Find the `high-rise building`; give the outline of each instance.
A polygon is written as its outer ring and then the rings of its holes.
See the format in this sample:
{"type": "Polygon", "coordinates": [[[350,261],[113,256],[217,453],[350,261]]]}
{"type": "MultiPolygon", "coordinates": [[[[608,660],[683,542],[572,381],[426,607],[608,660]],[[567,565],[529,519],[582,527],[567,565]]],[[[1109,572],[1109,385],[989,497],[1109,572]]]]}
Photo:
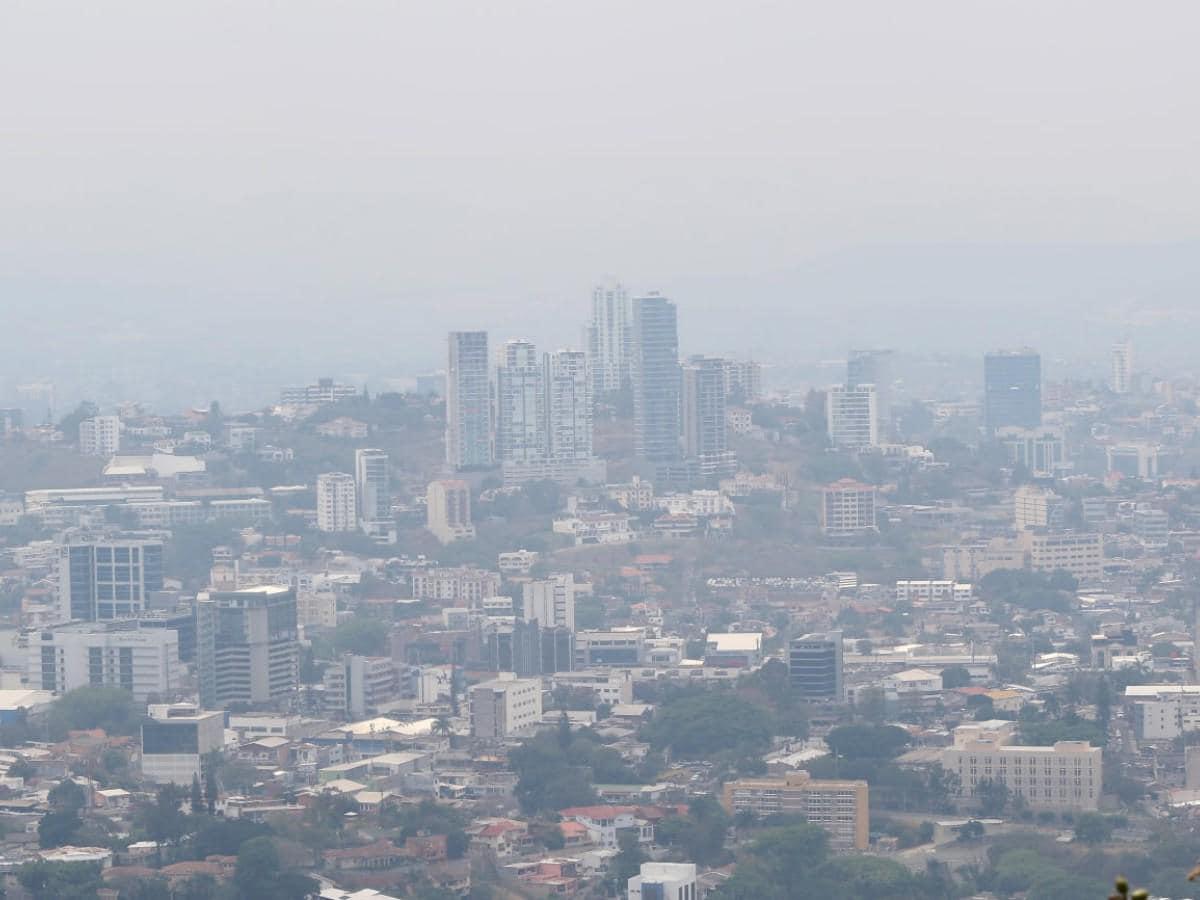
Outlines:
{"type": "Polygon", "coordinates": [[[162,541],[136,538],[110,538],[93,539],[72,537],[58,547],[58,583],[60,614],[64,621],[94,621],[135,617],[145,610],[149,594],[163,589],[163,546],[162,541]]]}
{"type": "Polygon", "coordinates": [[[794,815],[829,832],[831,846],[840,850],[866,850],[869,843],[869,789],[867,781],[815,780],[806,772],[792,772],[781,778],[750,778],[727,782],[723,787],[722,804],[730,815],[748,811],[759,817],[794,815]]]}
{"type": "Polygon", "coordinates": [[[633,300],[633,336],[632,371],[634,402],[634,449],[637,456],[646,462],[671,463],[680,459],[681,378],[678,356],[677,313],[674,302],[656,293],[633,300]]]}
{"type": "Polygon", "coordinates": [[[81,453],[86,455],[113,456],[119,451],[121,423],[118,416],[98,416],[82,420],[79,426],[79,445],[81,453]]]}
{"type": "Polygon", "coordinates": [[[485,331],[450,332],[448,342],[449,346],[446,407],[446,457],[448,464],[456,469],[487,468],[493,464],[491,425],[491,393],[488,352],[488,337],[485,331]]]}
{"type": "Polygon", "coordinates": [[[141,703],[154,696],[162,697],[180,689],[182,677],[177,634],[169,629],[140,629],[136,619],[118,623],[72,623],[37,632],[30,640],[28,675],[30,687],[61,694],[83,687],[110,687],[128,691],[141,703]]]}
{"type": "Polygon", "coordinates": [[[534,727],[542,718],[542,687],[540,679],[499,678],[473,685],[468,692],[470,729],[472,737],[479,739],[502,739],[534,727]]]}
{"type": "Polygon", "coordinates": [[[562,626],[572,631],[575,629],[575,590],[574,575],[567,573],[527,582],[523,586],[523,617],[528,620],[536,619],[544,628],[562,626]]]}
{"type": "Polygon", "coordinates": [[[851,479],[842,479],[822,488],[820,528],[824,535],[836,537],[850,537],[877,530],[876,511],[876,486],[858,482],[851,479]]]}
{"type": "Polygon", "coordinates": [[[736,470],[736,457],[728,447],[728,426],[726,416],[726,361],[718,358],[695,356],[690,358],[682,370],[682,408],[683,452],[686,458],[698,460],[703,478],[730,477],[736,470]]]}
{"type": "Polygon", "coordinates": [[[761,399],[763,395],[762,380],[762,366],[759,362],[728,359],[723,359],[727,402],[734,404],[750,403],[761,399]]]}
{"type": "Polygon", "coordinates": [[[618,282],[596,286],[593,291],[591,321],[586,330],[587,340],[587,355],[589,359],[593,396],[598,397],[607,392],[619,390],[631,382],[631,361],[632,329],[630,321],[629,298],[626,288],[618,282]]]}
{"type": "Polygon", "coordinates": [[[639,874],[628,879],[627,886],[627,900],[695,900],[698,896],[697,865],[689,863],[645,862],[641,864],[639,874]]]}
{"type": "Polygon", "coordinates": [[[317,481],[317,527],[322,532],[344,532],[353,531],[356,526],[356,497],[355,478],[348,473],[334,473],[319,474],[317,481]]]}
{"type": "Polygon", "coordinates": [[[827,393],[827,427],[831,442],[837,447],[853,450],[861,450],[876,446],[879,442],[878,417],[877,410],[878,400],[875,386],[871,384],[861,384],[854,386],[832,386],[827,393]]]}
{"type": "Polygon", "coordinates": [[[298,685],[299,655],[296,597],[294,588],[268,585],[237,590],[202,593],[197,596],[197,661],[200,701],[207,708],[218,708],[232,703],[269,704],[292,697],[298,685]]]}
{"type": "Polygon", "coordinates": [[[1130,341],[1127,340],[1114,344],[1111,353],[1111,388],[1115,394],[1126,394],[1130,392],[1132,385],[1133,357],[1133,347],[1130,341]]]}
{"type": "Polygon", "coordinates": [[[192,704],[151,705],[141,730],[141,773],[149,782],[161,784],[172,783],[185,787],[191,785],[194,778],[204,778],[204,770],[213,752],[223,749],[225,732],[225,713],[218,711],[206,711],[192,704]]]}
{"type": "Polygon", "coordinates": [[[593,459],[593,396],[589,375],[587,355],[581,351],[562,349],[545,355],[545,374],[547,397],[548,452],[552,459],[579,461],[593,459]]]}
{"type": "Polygon", "coordinates": [[[877,428],[879,439],[884,440],[888,438],[891,432],[893,411],[894,351],[887,349],[862,349],[850,351],[847,362],[846,387],[853,388],[863,385],[874,385],[875,395],[877,428]]]}
{"type": "Polygon", "coordinates": [[[355,456],[355,485],[357,500],[359,527],[367,534],[382,538],[394,537],[395,530],[391,507],[389,455],[381,449],[357,449],[355,456]]]}
{"type": "Polygon", "coordinates": [[[844,697],[842,632],[836,632],[808,634],[791,639],[788,650],[788,668],[791,687],[803,698],[841,702],[844,697]]]}
{"type": "Polygon", "coordinates": [[[984,362],[984,421],[988,433],[994,435],[998,429],[1009,426],[1036,428],[1042,424],[1041,359],[1039,354],[1031,349],[995,351],[986,355],[984,362]]]}
{"type": "Polygon", "coordinates": [[[544,375],[543,364],[533,344],[522,339],[505,342],[502,361],[497,374],[497,418],[496,455],[502,463],[528,463],[545,459],[547,442],[544,375]]]}
{"type": "Polygon", "coordinates": [[[400,682],[396,665],[390,657],[368,657],[352,654],[345,654],[324,670],[322,680],[325,689],[324,704],[327,711],[358,719],[377,714],[387,705],[399,697],[400,682]]]}
{"type": "Polygon", "coordinates": [[[476,536],[471,517],[471,494],[469,484],[462,479],[433,480],[427,487],[426,504],[427,528],[441,543],[446,544],[460,540],[472,540],[476,536]]]}

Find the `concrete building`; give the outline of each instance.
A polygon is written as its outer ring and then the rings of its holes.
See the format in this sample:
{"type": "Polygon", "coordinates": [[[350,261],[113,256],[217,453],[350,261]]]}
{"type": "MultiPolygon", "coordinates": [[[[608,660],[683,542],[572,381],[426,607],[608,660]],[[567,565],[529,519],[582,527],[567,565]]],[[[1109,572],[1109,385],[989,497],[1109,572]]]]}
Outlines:
{"type": "Polygon", "coordinates": [[[1017,531],[1052,528],[1056,529],[1063,528],[1066,502],[1051,490],[1031,483],[1019,486],[1014,493],[1014,523],[1017,531]]]}
{"type": "Polygon", "coordinates": [[[170,705],[151,705],[141,731],[141,766],[143,776],[151,782],[161,784],[171,783],[188,787],[196,777],[202,778],[209,754],[223,749],[225,713],[218,711],[207,711],[190,704],[170,705]]]}
{"type": "Polygon", "coordinates": [[[361,719],[379,714],[387,705],[395,701],[400,695],[398,674],[395,663],[390,657],[369,657],[353,654],[343,654],[341,658],[325,669],[322,680],[325,690],[325,708],[330,712],[354,719],[361,719]]]}
{"type": "Polygon", "coordinates": [[[821,532],[832,537],[850,537],[878,530],[876,522],[876,487],[849,479],[843,479],[822,488],[821,505],[821,532]]]}
{"type": "Polygon", "coordinates": [[[573,574],[567,573],[527,582],[522,586],[522,616],[528,620],[537,620],[542,627],[549,628],[561,626],[573,632],[575,628],[575,584],[573,574]]]}
{"type": "Polygon", "coordinates": [[[316,383],[305,386],[284,388],[281,392],[281,403],[287,405],[299,404],[310,405],[326,405],[354,399],[360,396],[360,390],[353,385],[335,382],[332,378],[320,378],[316,383]]]}
{"type": "Polygon", "coordinates": [[[487,333],[481,331],[449,332],[446,410],[446,462],[456,470],[486,468],[493,464],[491,398],[487,333]]]}
{"type": "Polygon", "coordinates": [[[1029,566],[1036,571],[1049,573],[1059,570],[1067,571],[1081,583],[1093,583],[1099,580],[1103,571],[1104,549],[1102,535],[1076,532],[1040,531],[1025,531],[1021,537],[1028,554],[1029,566]]]}
{"type": "Polygon", "coordinates": [[[911,712],[934,709],[942,699],[943,683],[940,672],[914,668],[883,676],[881,685],[885,702],[890,709],[911,712]]]}
{"type": "Polygon", "coordinates": [[[947,601],[959,604],[969,603],[974,599],[973,585],[969,583],[961,583],[949,580],[898,580],[895,585],[895,598],[898,603],[909,603],[919,605],[947,601]]]}
{"type": "Polygon", "coordinates": [[[199,594],[197,598],[197,665],[200,700],[206,708],[219,708],[231,703],[268,704],[289,699],[297,689],[299,672],[299,651],[296,595],[294,589],[278,586],[261,586],[233,591],[216,591],[199,594]]]}
{"type": "Polygon", "coordinates": [[[502,361],[497,371],[497,410],[496,455],[502,465],[506,463],[524,464],[544,461],[547,455],[546,400],[543,367],[535,346],[525,340],[510,340],[502,347],[502,361]]]}
{"type": "Polygon", "coordinates": [[[1037,428],[1025,428],[1017,426],[1005,426],[997,429],[996,438],[1004,447],[1012,464],[1027,469],[1032,476],[1044,478],[1053,477],[1067,465],[1064,434],[1062,428],[1045,426],[1037,428]]]}
{"type": "Polygon", "coordinates": [[[888,439],[892,432],[893,401],[892,386],[895,379],[894,370],[895,352],[889,349],[862,349],[850,351],[847,361],[846,388],[851,389],[868,385],[874,387],[878,439],[882,441],[888,439]]]}
{"type": "Polygon", "coordinates": [[[833,386],[828,389],[826,404],[827,426],[830,439],[834,446],[851,450],[861,450],[879,445],[878,416],[878,400],[875,386],[871,384],[860,384],[853,386],[833,386]]]}
{"type": "Polygon", "coordinates": [[[629,878],[627,885],[627,900],[698,900],[699,896],[696,864],[687,863],[645,862],[641,864],[639,874],[629,878]]]}
{"type": "Polygon", "coordinates": [[[729,403],[751,403],[763,399],[762,364],[752,360],[743,360],[723,359],[725,374],[726,398],[729,403]]]}
{"type": "Polygon", "coordinates": [[[744,668],[748,670],[756,668],[762,663],[762,632],[733,632],[723,633],[709,632],[705,639],[704,661],[706,666],[726,668],[744,668]]]}
{"type": "Polygon", "coordinates": [[[1200,730],[1200,685],[1188,684],[1148,684],[1126,686],[1124,698],[1130,710],[1130,719],[1137,739],[1149,741],[1165,741],[1177,739],[1188,733],[1200,730]]]}
{"type": "Polygon", "coordinates": [[[984,361],[984,420],[988,433],[994,435],[1001,428],[1012,426],[1024,428],[1036,428],[1042,424],[1041,359],[1039,354],[1031,349],[995,351],[986,355],[984,361]]]}
{"type": "Polygon", "coordinates": [[[837,849],[867,850],[869,842],[870,824],[868,783],[863,781],[813,780],[807,772],[794,772],[781,779],[741,779],[725,783],[722,792],[722,804],[732,816],[745,810],[762,817],[778,814],[803,816],[806,821],[829,832],[830,845],[837,849]]]}
{"type": "Polygon", "coordinates": [[[181,689],[183,672],[179,656],[179,637],[174,630],[153,628],[141,629],[136,619],[111,624],[71,623],[31,634],[28,661],[28,679],[31,687],[60,694],[82,687],[111,687],[128,691],[142,704],[152,697],[165,697],[181,689]]]}
{"type": "Polygon", "coordinates": [[[682,420],[684,457],[698,461],[702,477],[709,480],[732,476],[737,469],[736,456],[728,447],[728,426],[726,418],[726,360],[698,355],[689,358],[682,370],[682,420]]]}
{"type": "Polygon", "coordinates": [[[1111,351],[1111,368],[1110,385],[1114,393],[1121,395],[1131,393],[1134,361],[1132,342],[1126,340],[1114,344],[1111,351]]]}
{"type": "Polygon", "coordinates": [[[1136,478],[1149,479],[1157,478],[1159,473],[1159,446],[1147,443],[1128,443],[1106,447],[1108,473],[1136,478]]]}
{"type": "Polygon", "coordinates": [[[431,481],[427,487],[426,502],[426,527],[443,545],[461,540],[474,540],[475,532],[471,517],[471,493],[469,483],[464,480],[449,479],[431,481]]]}
{"type": "Polygon", "coordinates": [[[641,664],[645,661],[646,647],[646,637],[644,628],[626,627],[607,630],[586,630],[576,632],[575,655],[575,670],[587,669],[596,666],[632,666],[641,664]]]}
{"type": "Polygon", "coordinates": [[[371,536],[384,541],[394,541],[396,529],[391,509],[390,474],[389,454],[379,449],[357,449],[355,455],[355,487],[358,523],[361,530],[371,536]]]}
{"type": "Polygon", "coordinates": [[[80,452],[85,455],[106,456],[113,456],[119,451],[121,424],[119,416],[101,416],[85,419],[79,424],[79,442],[80,452]]]}
{"type": "Polygon", "coordinates": [[[412,591],[414,599],[426,599],[479,610],[484,599],[495,596],[499,593],[501,582],[500,575],[494,571],[469,566],[415,569],[411,575],[412,591]]]}
{"type": "Polygon", "coordinates": [[[136,538],[112,538],[85,536],[70,536],[57,548],[58,594],[60,614],[63,621],[94,621],[135,617],[145,610],[150,594],[163,589],[163,545],[161,540],[136,538]]]}
{"type": "Polygon", "coordinates": [[[320,531],[329,533],[354,531],[356,527],[357,515],[356,490],[354,477],[346,473],[323,473],[317,477],[317,526],[320,531]]]}
{"type": "Polygon", "coordinates": [[[1005,785],[1012,796],[1021,796],[1030,808],[1037,810],[1070,811],[1093,811],[1097,809],[1102,792],[1102,749],[1083,741],[1060,741],[1051,746],[1023,746],[1012,743],[1016,735],[1015,723],[1007,720],[996,720],[960,726],[954,731],[954,745],[942,751],[942,767],[960,777],[963,797],[974,797],[980,782],[989,779],[1005,785]]]}
{"type": "Polygon", "coordinates": [[[803,698],[841,702],[844,698],[843,661],[843,637],[840,631],[824,633],[812,633],[791,639],[788,649],[788,662],[789,680],[793,689],[803,698]]]}
{"type": "Polygon", "coordinates": [[[1165,510],[1154,508],[1144,504],[1139,504],[1133,514],[1133,533],[1146,549],[1160,550],[1167,547],[1169,540],[1169,515],[1165,510]]]}
{"type": "Polygon", "coordinates": [[[616,281],[596,286],[593,291],[591,320],[586,329],[588,359],[590,364],[592,392],[597,397],[623,388],[631,383],[631,365],[633,330],[630,315],[629,295],[625,287],[616,281]]]}
{"type": "Polygon", "coordinates": [[[470,728],[472,737],[479,739],[502,739],[522,732],[533,727],[540,722],[542,715],[542,690],[541,681],[537,679],[499,678],[473,685],[468,692],[470,711],[470,728]]]}
{"type": "Polygon", "coordinates": [[[677,313],[674,302],[656,293],[633,300],[633,347],[631,368],[634,398],[634,452],[639,459],[651,463],[673,463],[680,459],[680,400],[681,384],[678,354],[677,313]]]}
{"type": "Polygon", "coordinates": [[[987,541],[943,547],[943,578],[952,581],[976,582],[991,572],[1000,569],[1016,569],[1025,568],[1027,563],[1025,546],[1019,541],[998,536],[987,541]]]}

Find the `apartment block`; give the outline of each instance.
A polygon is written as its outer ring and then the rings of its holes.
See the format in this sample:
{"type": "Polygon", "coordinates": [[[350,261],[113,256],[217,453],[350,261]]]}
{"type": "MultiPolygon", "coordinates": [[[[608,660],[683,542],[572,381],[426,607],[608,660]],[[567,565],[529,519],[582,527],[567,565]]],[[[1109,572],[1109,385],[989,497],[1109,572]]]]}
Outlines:
{"type": "Polygon", "coordinates": [[[822,533],[828,536],[845,537],[877,531],[876,514],[876,487],[848,479],[843,479],[822,488],[820,509],[822,533]]]}
{"type": "Polygon", "coordinates": [[[473,685],[468,692],[470,711],[470,727],[472,737],[479,739],[502,739],[522,732],[536,725],[542,718],[542,687],[540,679],[499,678],[473,685]]]}
{"type": "Polygon", "coordinates": [[[868,783],[863,781],[814,780],[805,772],[796,772],[779,779],[744,779],[728,782],[723,787],[722,804],[731,815],[747,810],[759,816],[778,814],[803,816],[808,822],[824,829],[829,833],[831,846],[838,849],[864,850],[868,848],[870,824],[868,783]]]}

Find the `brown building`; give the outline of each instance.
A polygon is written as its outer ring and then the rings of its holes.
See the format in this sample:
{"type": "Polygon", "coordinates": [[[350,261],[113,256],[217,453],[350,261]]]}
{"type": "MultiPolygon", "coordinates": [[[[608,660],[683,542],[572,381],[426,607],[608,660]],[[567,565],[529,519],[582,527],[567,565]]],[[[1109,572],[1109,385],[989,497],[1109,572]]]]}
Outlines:
{"type": "Polygon", "coordinates": [[[731,815],[746,809],[762,816],[773,814],[798,814],[829,832],[831,846],[838,849],[867,850],[869,839],[868,784],[864,781],[814,780],[805,772],[796,772],[779,779],[743,779],[726,783],[723,790],[722,804],[731,815]]]}

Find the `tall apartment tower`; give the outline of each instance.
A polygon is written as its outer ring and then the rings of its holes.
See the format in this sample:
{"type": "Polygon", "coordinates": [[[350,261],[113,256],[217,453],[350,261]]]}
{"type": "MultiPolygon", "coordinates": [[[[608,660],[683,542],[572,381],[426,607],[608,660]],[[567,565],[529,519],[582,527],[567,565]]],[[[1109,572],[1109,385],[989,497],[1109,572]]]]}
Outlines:
{"type": "Polygon", "coordinates": [[[356,491],[355,478],[348,473],[323,473],[317,477],[317,528],[323,532],[346,532],[355,530],[357,518],[356,491]]]}
{"type": "Polygon", "coordinates": [[[298,686],[299,654],[295,589],[279,586],[259,586],[235,591],[202,593],[197,596],[197,667],[201,705],[210,709],[234,703],[267,704],[288,699],[294,695],[298,686]]]}
{"type": "Polygon", "coordinates": [[[891,432],[893,409],[892,385],[894,381],[894,352],[889,349],[869,349],[867,350],[851,350],[847,361],[846,388],[854,388],[863,385],[873,385],[875,390],[877,428],[879,440],[885,440],[891,432]]]}
{"type": "Polygon", "coordinates": [[[632,371],[634,402],[634,439],[636,456],[645,461],[655,463],[676,463],[680,457],[681,411],[680,406],[681,381],[678,354],[677,311],[673,302],[655,293],[633,300],[633,336],[632,371]]]}
{"type": "Polygon", "coordinates": [[[114,538],[97,540],[69,539],[58,548],[58,582],[60,614],[64,621],[104,621],[138,616],[145,610],[149,593],[163,589],[163,543],[156,540],[114,538]]]}
{"type": "Polygon", "coordinates": [[[590,460],[593,456],[593,392],[587,354],[581,351],[563,349],[545,355],[546,408],[547,418],[547,445],[549,457],[558,460],[590,460]]]}
{"type": "Polygon", "coordinates": [[[844,696],[843,679],[843,657],[842,632],[837,631],[826,633],[814,633],[791,639],[788,650],[788,668],[791,687],[803,698],[841,702],[844,696]]]}
{"type": "Polygon", "coordinates": [[[118,416],[98,416],[81,421],[79,427],[79,445],[81,453],[87,455],[110,456],[118,453],[120,440],[120,420],[118,416]]]}
{"type": "Polygon", "coordinates": [[[999,428],[1014,426],[1034,429],[1042,424],[1041,375],[1041,357],[1032,349],[998,351],[986,354],[984,362],[984,412],[985,426],[989,434],[995,434],[999,428]]]}
{"type": "Polygon", "coordinates": [[[878,398],[874,384],[861,384],[854,386],[834,386],[829,389],[826,402],[827,426],[831,442],[838,447],[854,450],[860,450],[876,446],[879,442],[878,398]]]}
{"type": "Polygon", "coordinates": [[[496,455],[502,463],[525,463],[543,460],[546,455],[546,402],[543,364],[533,343],[522,340],[513,340],[505,343],[497,378],[497,420],[496,455]]]}
{"type": "Polygon", "coordinates": [[[624,286],[617,282],[596,286],[593,291],[591,321],[586,330],[587,340],[587,355],[591,362],[592,392],[597,397],[606,392],[618,390],[631,382],[631,359],[633,332],[630,319],[629,296],[624,286]]]}
{"type": "Polygon", "coordinates": [[[697,356],[689,358],[682,370],[682,424],[684,457],[699,461],[701,475],[706,478],[731,476],[736,470],[736,458],[728,447],[728,429],[726,415],[726,361],[718,358],[697,356]]]}
{"type": "Polygon", "coordinates": [[[476,536],[471,517],[471,497],[469,484],[462,480],[450,479],[433,481],[427,487],[426,503],[427,509],[427,528],[441,543],[446,544],[460,540],[470,540],[476,536]]]}
{"type": "Polygon", "coordinates": [[[564,627],[573,632],[575,628],[575,589],[574,576],[569,573],[527,582],[523,586],[523,602],[522,615],[525,620],[536,620],[543,628],[564,627]]]}
{"type": "Polygon", "coordinates": [[[1132,385],[1133,355],[1133,345],[1128,339],[1114,344],[1111,353],[1111,386],[1114,393],[1123,395],[1130,392],[1132,385]]]}
{"type": "Polygon", "coordinates": [[[446,462],[455,469],[486,468],[493,464],[491,425],[491,400],[487,333],[482,331],[449,332],[446,410],[446,462]]]}
{"type": "Polygon", "coordinates": [[[389,455],[381,449],[357,449],[355,455],[355,486],[359,526],[364,532],[374,535],[386,534],[392,530],[393,519],[391,508],[389,455]]]}

